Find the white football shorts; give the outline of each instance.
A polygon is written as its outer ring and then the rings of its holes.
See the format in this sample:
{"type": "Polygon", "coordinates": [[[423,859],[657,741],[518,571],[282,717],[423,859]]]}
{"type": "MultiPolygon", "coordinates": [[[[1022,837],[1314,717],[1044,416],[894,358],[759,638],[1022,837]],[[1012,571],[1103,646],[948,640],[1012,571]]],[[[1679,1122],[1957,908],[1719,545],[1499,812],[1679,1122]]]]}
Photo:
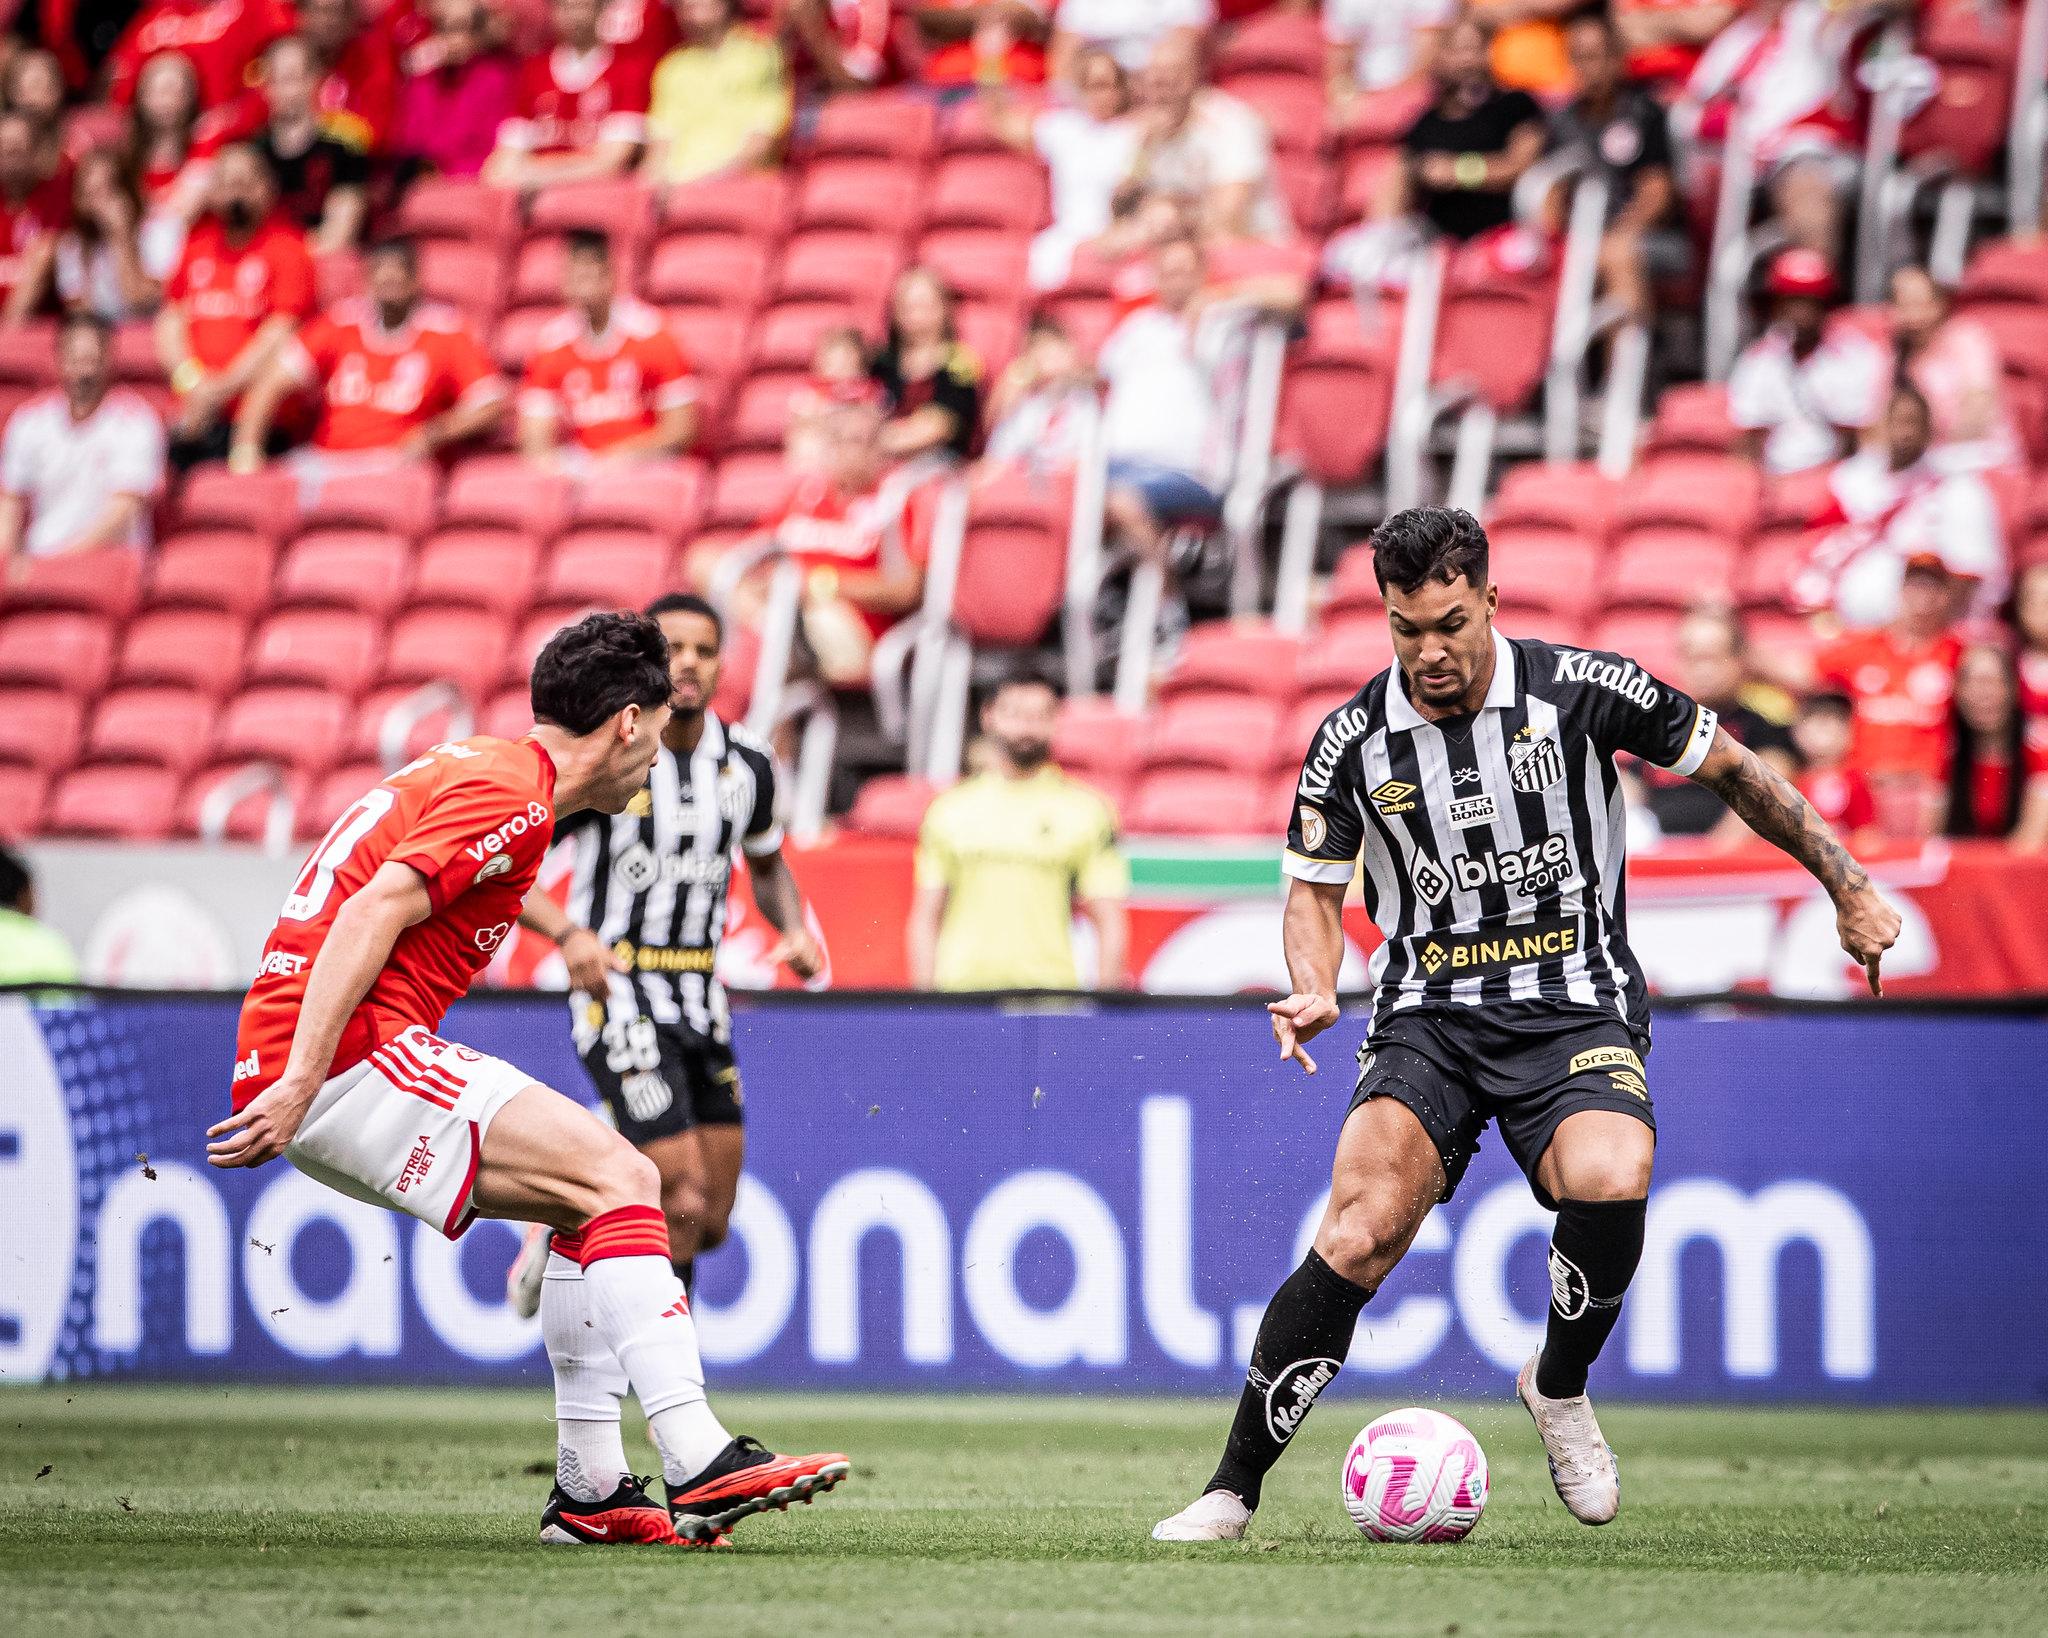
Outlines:
{"type": "Polygon", "coordinates": [[[518,1067],[411,1026],[362,1061],[327,1081],[285,1155],[303,1173],[346,1195],[416,1217],[451,1239],[459,1238],[475,1218],[471,1197],[485,1133],[499,1109],[535,1079],[518,1067]]]}

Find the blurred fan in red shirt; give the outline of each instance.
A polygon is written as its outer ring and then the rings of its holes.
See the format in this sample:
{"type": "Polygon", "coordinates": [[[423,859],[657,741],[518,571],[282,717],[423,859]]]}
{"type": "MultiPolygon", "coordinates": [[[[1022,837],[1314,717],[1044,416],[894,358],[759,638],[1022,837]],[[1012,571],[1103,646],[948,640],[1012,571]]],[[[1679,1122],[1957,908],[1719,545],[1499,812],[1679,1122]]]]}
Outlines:
{"type": "Polygon", "coordinates": [[[1853,702],[1841,692],[1822,692],[1803,700],[1791,732],[1803,765],[1796,781],[1801,792],[1836,832],[1847,837],[1875,822],[1876,811],[1869,784],[1862,771],[1848,761],[1853,732],[1853,702]]]}
{"type": "Polygon", "coordinates": [[[252,68],[271,42],[295,31],[296,19],[288,0],[155,0],[138,13],[112,53],[109,93],[118,104],[130,101],[143,66],[160,52],[176,52],[191,61],[196,72],[201,110],[219,107],[236,98],[253,83],[252,68]]]}
{"type": "Polygon", "coordinates": [[[2031,850],[2048,841],[2048,754],[2028,747],[2011,655],[1999,644],[1978,641],[1965,650],[1956,668],[1951,720],[1952,740],[1945,831],[1950,836],[2004,838],[2031,850]]]}
{"type": "Polygon", "coordinates": [[[523,62],[513,114],[500,128],[497,147],[485,169],[485,179],[500,186],[530,188],[552,183],[600,179],[624,173],[645,138],[652,66],[642,53],[612,47],[600,37],[600,0],[553,0],[549,11],[557,44],[523,62]]]}
{"type": "Polygon", "coordinates": [[[47,261],[56,236],[70,220],[70,185],[68,175],[62,178],[45,176],[37,160],[35,125],[23,114],[11,112],[0,113],[0,307],[7,323],[18,323],[29,315],[27,310],[44,288],[44,281],[31,275],[47,261]]]}

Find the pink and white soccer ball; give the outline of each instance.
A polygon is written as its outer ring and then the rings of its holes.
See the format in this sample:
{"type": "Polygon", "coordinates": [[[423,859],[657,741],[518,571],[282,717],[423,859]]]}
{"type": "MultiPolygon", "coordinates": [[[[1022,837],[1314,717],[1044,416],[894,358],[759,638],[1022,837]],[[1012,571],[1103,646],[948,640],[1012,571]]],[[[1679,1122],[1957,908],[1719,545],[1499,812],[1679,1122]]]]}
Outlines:
{"type": "Polygon", "coordinates": [[[1349,1516],[1363,1534],[1374,1541],[1445,1543],[1462,1540],[1477,1525],[1488,1499],[1489,1483],[1487,1461],[1474,1435],[1455,1418],[1430,1409],[1408,1408],[1386,1414],[1364,1427],[1352,1444],[1342,1472],[1342,1495],[1349,1516]]]}

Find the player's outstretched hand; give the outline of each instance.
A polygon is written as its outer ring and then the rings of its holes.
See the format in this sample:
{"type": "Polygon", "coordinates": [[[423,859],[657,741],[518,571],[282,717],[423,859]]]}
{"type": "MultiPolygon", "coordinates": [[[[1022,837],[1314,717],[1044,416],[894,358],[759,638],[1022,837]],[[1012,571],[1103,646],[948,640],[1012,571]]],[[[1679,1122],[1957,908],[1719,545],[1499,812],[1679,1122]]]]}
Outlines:
{"type": "Polygon", "coordinates": [[[208,1129],[208,1163],[217,1168],[257,1167],[283,1154],[295,1135],[319,1089],[317,1084],[302,1092],[282,1078],[238,1112],[208,1129]]]}
{"type": "Polygon", "coordinates": [[[771,964],[787,964],[795,975],[802,980],[812,979],[824,970],[825,962],[823,949],[806,928],[799,926],[786,931],[767,954],[771,964]]]}
{"type": "Polygon", "coordinates": [[[625,973],[631,970],[629,964],[589,928],[576,928],[564,936],[560,947],[572,990],[602,1001],[609,997],[609,978],[612,973],[625,973]]]}
{"type": "Polygon", "coordinates": [[[1883,995],[1880,967],[1882,954],[1898,940],[1902,925],[1899,913],[1875,886],[1866,882],[1858,892],[1845,895],[1837,901],[1838,936],[1845,952],[1865,968],[1868,985],[1873,997],[1883,995]]]}
{"type": "Polygon", "coordinates": [[[1303,1044],[1331,1026],[1339,1018],[1339,1009],[1333,997],[1320,994],[1295,992],[1267,1006],[1274,1035],[1280,1047],[1280,1058],[1296,1060],[1308,1074],[1317,1074],[1317,1064],[1303,1044]]]}

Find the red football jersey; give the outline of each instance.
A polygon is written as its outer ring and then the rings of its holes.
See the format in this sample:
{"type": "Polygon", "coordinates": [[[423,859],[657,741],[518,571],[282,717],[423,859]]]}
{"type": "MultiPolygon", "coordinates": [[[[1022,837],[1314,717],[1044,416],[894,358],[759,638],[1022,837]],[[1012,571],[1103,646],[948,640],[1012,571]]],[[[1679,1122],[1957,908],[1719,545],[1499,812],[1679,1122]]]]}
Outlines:
{"type": "Polygon", "coordinates": [[[662,0],[607,0],[600,17],[598,33],[603,42],[625,54],[639,57],[651,71],[661,58],[681,44],[681,32],[671,5],[662,0]]]}
{"type": "Polygon", "coordinates": [[[565,420],[574,442],[596,452],[652,428],[660,414],[698,398],[698,384],[685,354],[655,308],[623,296],[614,301],[605,332],[593,336],[580,312],[564,312],[539,331],[519,399],[521,416],[565,420]]]}
{"type": "Polygon", "coordinates": [[[316,271],[301,228],[280,215],[272,215],[239,250],[230,245],[223,224],[210,216],[196,225],[186,239],[178,265],[166,287],[166,298],[183,309],[191,352],[208,371],[218,370],[231,363],[266,319],[278,313],[299,321],[312,315],[316,304],[316,271]]]}
{"type": "Polygon", "coordinates": [[[313,962],[341,905],[390,861],[410,865],[427,881],[433,913],[400,934],[390,956],[346,1026],[329,1073],[338,1075],[409,1026],[435,1029],[510,933],[547,848],[554,823],[555,765],[539,744],[480,736],[439,746],[392,774],[344,811],[307,859],[281,911],[240,1016],[231,1101],[238,1110],[274,1082],[286,1066],[313,962]]]}
{"type": "Polygon", "coordinates": [[[513,116],[500,127],[499,142],[506,147],[529,153],[587,151],[602,143],[643,141],[645,135],[652,67],[643,56],[602,45],[585,54],[562,45],[522,62],[513,116]]]}
{"type": "Polygon", "coordinates": [[[400,329],[385,331],[370,301],[357,299],[341,303],[305,327],[291,344],[286,363],[302,383],[319,391],[320,410],[312,441],[316,448],[329,451],[388,449],[400,443],[417,428],[462,401],[504,395],[505,385],[492,358],[452,307],[421,301],[400,329]]]}
{"type": "Polygon", "coordinates": [[[1850,762],[1866,775],[1913,773],[1937,780],[1944,776],[1948,755],[1949,709],[1962,643],[1953,633],[1945,633],[1915,650],[1902,649],[1889,629],[1880,628],[1849,634],[1826,647],[1816,659],[1819,684],[1852,699],[1854,711],[1854,736],[1850,762]]]}
{"type": "Polygon", "coordinates": [[[130,102],[142,65],[166,50],[185,55],[195,66],[201,111],[226,103],[250,84],[252,67],[270,43],[296,31],[295,11],[286,0],[156,0],[135,17],[111,54],[110,94],[118,104],[130,102]]]}
{"type": "Polygon", "coordinates": [[[61,231],[71,222],[71,188],[68,164],[62,175],[33,187],[19,205],[11,205],[0,197],[0,298],[11,292],[23,274],[25,253],[47,234],[61,231]]]}

